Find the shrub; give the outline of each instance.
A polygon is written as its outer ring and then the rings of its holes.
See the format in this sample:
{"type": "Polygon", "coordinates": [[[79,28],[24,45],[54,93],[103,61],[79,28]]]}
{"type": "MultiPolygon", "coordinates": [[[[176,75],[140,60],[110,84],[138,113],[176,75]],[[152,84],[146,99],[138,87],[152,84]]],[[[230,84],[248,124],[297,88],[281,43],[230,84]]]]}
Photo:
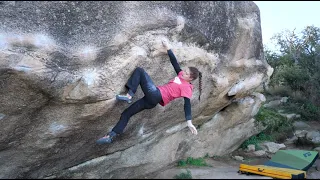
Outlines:
{"type": "Polygon", "coordinates": [[[291,89],[285,86],[275,86],[273,87],[268,89],[267,93],[273,96],[277,96],[275,97],[270,97],[270,99],[269,100],[278,99],[277,95],[278,96],[289,96],[292,92],[292,90],[289,90],[291,89]]]}
{"type": "Polygon", "coordinates": [[[187,165],[186,161],[182,160],[181,160],[179,161],[178,162],[178,166],[183,167],[187,165]]]}
{"type": "Polygon", "coordinates": [[[188,157],[186,161],[182,160],[178,161],[178,166],[182,167],[187,165],[202,166],[208,166],[205,161],[204,158],[197,158],[195,159],[191,157],[188,157]]]}
{"type": "Polygon", "coordinates": [[[256,135],[251,137],[242,143],[240,147],[244,149],[248,147],[247,146],[251,144],[255,145],[256,150],[260,150],[261,148],[258,144],[264,141],[276,141],[279,139],[283,138],[288,132],[292,130],[292,122],[278,113],[274,110],[270,108],[266,108],[262,106],[259,110],[259,111],[255,117],[257,122],[259,122],[266,126],[266,129],[260,133],[256,135]]]}
{"type": "Polygon", "coordinates": [[[266,126],[268,127],[263,131],[267,134],[272,134],[273,132],[282,131],[286,129],[288,128],[289,130],[292,126],[292,122],[278,113],[274,110],[270,108],[266,108],[262,106],[256,116],[255,116],[257,121],[262,123],[265,127],[266,126]],[[283,129],[284,127],[285,129],[283,129]]]}
{"type": "Polygon", "coordinates": [[[280,108],[288,112],[293,112],[297,114],[301,115],[301,120],[309,121],[318,120],[320,116],[320,108],[312,103],[306,99],[300,98],[301,97],[297,97],[289,99],[288,103],[279,107],[280,108]]]}
{"type": "Polygon", "coordinates": [[[301,109],[302,109],[300,113],[302,117],[306,120],[315,120],[319,119],[320,114],[320,110],[318,106],[316,106],[313,104],[309,102],[304,103],[301,107],[301,109]]]}
{"type": "Polygon", "coordinates": [[[174,178],[177,179],[192,179],[192,175],[190,171],[191,170],[185,170],[188,172],[185,173],[183,172],[178,175],[175,175],[174,178]]]}
{"type": "Polygon", "coordinates": [[[258,135],[250,137],[250,138],[243,142],[241,146],[239,146],[243,149],[246,149],[248,145],[252,144],[255,145],[255,149],[257,150],[261,150],[262,149],[258,144],[264,141],[273,141],[273,137],[269,135],[266,135],[266,134],[262,132],[258,134],[258,135]]]}
{"type": "Polygon", "coordinates": [[[294,65],[292,66],[283,66],[283,67],[279,73],[279,74],[283,79],[289,87],[291,87],[292,90],[305,90],[306,87],[305,84],[310,78],[308,71],[307,71],[299,66],[300,65],[294,65]]]}

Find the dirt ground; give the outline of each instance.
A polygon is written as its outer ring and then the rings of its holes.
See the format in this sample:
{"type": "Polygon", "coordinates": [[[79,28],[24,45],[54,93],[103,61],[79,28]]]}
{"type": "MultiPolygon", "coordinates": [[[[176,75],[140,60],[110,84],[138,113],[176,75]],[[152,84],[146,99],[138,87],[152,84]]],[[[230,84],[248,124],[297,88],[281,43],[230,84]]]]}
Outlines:
{"type": "Polygon", "coordinates": [[[186,173],[188,169],[191,173],[193,179],[273,179],[265,176],[255,175],[238,174],[239,166],[242,163],[252,165],[261,165],[269,159],[265,158],[249,158],[243,161],[238,161],[228,156],[229,157],[213,158],[204,158],[208,166],[202,166],[198,167],[196,166],[178,167],[175,165],[173,165],[157,172],[144,177],[146,179],[175,179],[174,177],[182,173],[186,173]]]}
{"type": "MultiPolygon", "coordinates": [[[[225,157],[220,159],[208,158],[204,159],[209,166],[203,166],[195,167],[197,166],[178,167],[175,165],[168,166],[168,167],[157,172],[153,173],[139,179],[176,179],[175,176],[184,173],[186,173],[188,169],[191,173],[193,179],[274,179],[266,176],[250,174],[252,175],[240,174],[238,172],[240,164],[257,165],[262,165],[270,159],[265,157],[261,158],[245,158],[244,161],[238,161],[229,157],[225,157]]],[[[316,170],[316,164],[320,164],[320,159],[318,159],[310,169],[306,173],[307,175],[306,179],[319,179],[320,175],[320,172],[316,170]]]]}

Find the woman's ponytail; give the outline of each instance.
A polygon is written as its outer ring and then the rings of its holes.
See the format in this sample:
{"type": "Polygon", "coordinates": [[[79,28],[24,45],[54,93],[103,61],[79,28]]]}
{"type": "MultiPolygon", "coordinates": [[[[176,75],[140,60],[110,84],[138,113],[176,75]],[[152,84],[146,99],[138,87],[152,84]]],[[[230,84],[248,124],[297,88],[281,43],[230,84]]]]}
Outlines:
{"type": "Polygon", "coordinates": [[[193,80],[197,79],[199,76],[199,98],[198,98],[200,102],[200,98],[202,89],[202,74],[197,68],[193,67],[189,67],[190,73],[191,71],[191,76],[193,80]]]}
{"type": "Polygon", "coordinates": [[[200,102],[200,98],[202,89],[202,74],[199,70],[199,100],[200,102]]]}

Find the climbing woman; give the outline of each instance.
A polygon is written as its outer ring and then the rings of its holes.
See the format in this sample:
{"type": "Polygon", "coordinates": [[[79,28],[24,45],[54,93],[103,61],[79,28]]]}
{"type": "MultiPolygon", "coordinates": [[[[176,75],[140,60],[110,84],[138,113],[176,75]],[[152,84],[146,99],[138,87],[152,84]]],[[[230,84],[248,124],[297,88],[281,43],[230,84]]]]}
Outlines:
{"type": "Polygon", "coordinates": [[[108,134],[96,141],[99,144],[111,143],[116,136],[122,133],[128,122],[131,116],[145,109],[149,109],[153,108],[158,104],[165,106],[171,101],[177,98],[184,97],[184,108],[187,125],[193,134],[197,135],[197,130],[192,123],[191,108],[191,104],[190,100],[192,96],[193,84],[192,86],[191,81],[196,80],[199,76],[199,101],[201,94],[201,84],[202,73],[198,71],[198,69],[194,67],[189,67],[182,71],[172,51],[169,47],[169,45],[166,41],[162,41],[162,45],[166,48],[168,55],[176,73],[177,73],[177,77],[171,80],[167,84],[160,86],[155,86],[153,82],[147,73],[142,68],[138,67],[133,72],[126,85],[125,85],[128,90],[127,95],[117,95],[115,99],[125,101],[131,104],[131,100],[135,93],[139,85],[140,85],[143,92],[145,96],[134,103],[122,112],[120,119],[113,129],[108,134]]]}

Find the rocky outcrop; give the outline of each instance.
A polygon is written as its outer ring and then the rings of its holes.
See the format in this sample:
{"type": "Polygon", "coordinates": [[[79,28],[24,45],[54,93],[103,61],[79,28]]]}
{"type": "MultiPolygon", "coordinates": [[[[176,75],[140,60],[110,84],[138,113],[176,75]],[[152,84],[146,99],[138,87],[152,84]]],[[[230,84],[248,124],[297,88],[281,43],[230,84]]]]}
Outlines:
{"type": "MultiPolygon", "coordinates": [[[[265,98],[260,92],[263,83],[267,83],[273,70],[263,58],[263,54],[259,8],[252,2],[190,2],[186,1],[166,2],[120,2],[108,1],[98,2],[55,1],[51,2],[1,1],[0,6],[0,121],[2,121],[0,143],[0,178],[134,178],[157,170],[186,157],[200,157],[206,155],[223,155],[236,149],[249,137],[260,132],[262,128],[255,123],[254,117],[265,98]],[[197,66],[203,73],[203,88],[200,102],[197,98],[199,94],[198,81],[194,82],[192,105],[193,123],[197,126],[199,134],[195,136],[190,133],[185,123],[182,99],[176,100],[164,107],[160,106],[142,112],[132,117],[124,133],[113,144],[100,146],[94,142],[109,131],[117,122],[122,111],[130,105],[115,101],[115,95],[125,90],[124,85],[133,70],[139,66],[145,69],[157,85],[162,85],[176,75],[161,44],[161,39],[167,39],[172,45],[175,54],[182,67],[197,66]]],[[[134,101],[143,96],[140,88],[135,96],[134,101]]]]}
{"type": "Polygon", "coordinates": [[[294,135],[292,138],[293,142],[297,144],[304,145],[314,146],[316,147],[320,145],[320,134],[319,127],[317,122],[311,122],[295,121],[293,124],[294,131],[294,135]],[[311,127],[308,123],[312,124],[311,127]]]}

